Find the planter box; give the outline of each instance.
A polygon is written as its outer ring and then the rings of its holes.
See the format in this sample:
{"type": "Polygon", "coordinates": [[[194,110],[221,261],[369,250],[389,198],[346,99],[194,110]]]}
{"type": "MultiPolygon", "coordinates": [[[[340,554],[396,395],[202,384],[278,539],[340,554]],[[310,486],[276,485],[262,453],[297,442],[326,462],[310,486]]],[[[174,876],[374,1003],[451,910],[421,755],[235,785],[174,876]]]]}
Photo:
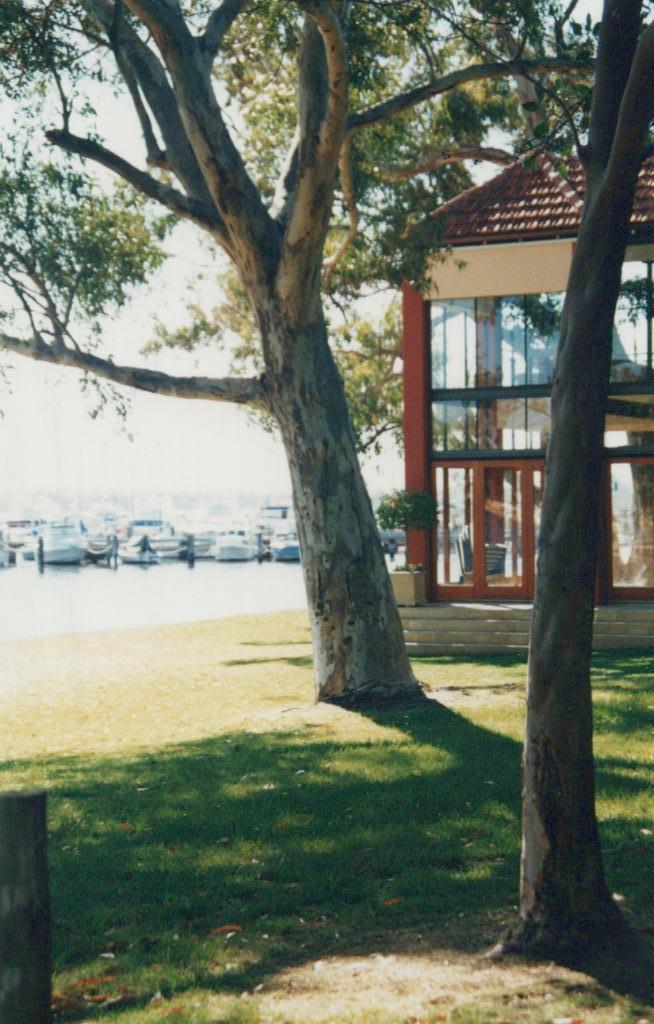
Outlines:
{"type": "Polygon", "coordinates": [[[390,574],[391,583],[397,604],[401,606],[413,606],[426,604],[426,583],[425,572],[393,571],[390,574]]]}

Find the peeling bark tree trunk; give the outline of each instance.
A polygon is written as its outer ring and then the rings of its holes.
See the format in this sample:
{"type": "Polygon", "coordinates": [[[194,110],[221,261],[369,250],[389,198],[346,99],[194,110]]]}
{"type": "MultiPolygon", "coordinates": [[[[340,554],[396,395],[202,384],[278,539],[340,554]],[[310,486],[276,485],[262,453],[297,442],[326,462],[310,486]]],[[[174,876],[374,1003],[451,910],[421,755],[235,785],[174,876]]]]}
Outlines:
{"type": "Polygon", "coordinates": [[[314,671],[317,699],[349,706],[421,698],[422,692],[412,673],[404,645],[401,622],[390,585],[370,500],[362,479],[343,388],[328,345],[326,329],[321,313],[310,326],[293,326],[272,304],[258,312],[267,360],[273,370],[267,378],[270,406],[281,431],[290,469],[314,647],[314,671]]]}
{"type": "MultiPolygon", "coordinates": [[[[613,322],[644,135],[652,108],[652,74],[644,72],[643,45],[637,48],[639,4],[609,0],[605,6],[591,123],[586,202],[568,285],[552,397],[552,431],[546,459],[546,478],[538,556],[538,573],[530,642],[524,772],[520,923],[502,947],[506,950],[528,949],[555,955],[621,935],[625,926],[605,882],[595,810],[590,670],[605,408],[609,381],[613,322]],[[650,107],[643,110],[643,95],[650,107]]],[[[651,31],[642,38],[651,45],[651,31]]]]}

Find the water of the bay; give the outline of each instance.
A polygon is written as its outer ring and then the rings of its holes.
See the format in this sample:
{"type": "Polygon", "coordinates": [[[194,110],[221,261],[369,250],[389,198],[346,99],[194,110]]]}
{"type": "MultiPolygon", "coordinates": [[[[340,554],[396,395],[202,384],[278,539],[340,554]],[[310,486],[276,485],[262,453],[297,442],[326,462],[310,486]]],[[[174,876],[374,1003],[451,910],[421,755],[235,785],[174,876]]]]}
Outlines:
{"type": "Polygon", "coordinates": [[[119,565],[117,570],[92,565],[77,567],[47,566],[41,575],[33,561],[0,570],[0,640],[197,621],[245,613],[261,613],[307,607],[300,565],[274,562],[220,563],[213,560],[198,560],[192,569],[182,562],[166,561],[146,568],[134,565],[119,565]]]}

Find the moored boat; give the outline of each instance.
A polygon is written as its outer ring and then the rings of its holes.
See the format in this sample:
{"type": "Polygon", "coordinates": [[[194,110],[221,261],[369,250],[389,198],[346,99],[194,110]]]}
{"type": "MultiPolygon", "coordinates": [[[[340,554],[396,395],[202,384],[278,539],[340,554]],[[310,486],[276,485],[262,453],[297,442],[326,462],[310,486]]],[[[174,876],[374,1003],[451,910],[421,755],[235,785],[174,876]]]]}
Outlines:
{"type": "Polygon", "coordinates": [[[288,530],[287,532],[279,533],[274,536],[270,543],[270,549],[273,561],[297,562],[300,561],[300,549],[298,536],[296,530],[288,530]]]}
{"type": "Polygon", "coordinates": [[[181,559],[186,557],[187,549],[187,542],[186,538],[180,535],[172,534],[160,534],[149,537],[149,542],[152,549],[161,559],[181,559]]]}
{"type": "Polygon", "coordinates": [[[70,520],[47,522],[37,543],[37,557],[39,557],[39,551],[42,551],[42,560],[44,565],[63,565],[80,564],[86,553],[86,542],[79,525],[70,520]]]}
{"type": "Polygon", "coordinates": [[[219,561],[252,561],[259,555],[259,544],[254,534],[242,527],[232,527],[218,533],[212,549],[213,557],[219,561]]]}

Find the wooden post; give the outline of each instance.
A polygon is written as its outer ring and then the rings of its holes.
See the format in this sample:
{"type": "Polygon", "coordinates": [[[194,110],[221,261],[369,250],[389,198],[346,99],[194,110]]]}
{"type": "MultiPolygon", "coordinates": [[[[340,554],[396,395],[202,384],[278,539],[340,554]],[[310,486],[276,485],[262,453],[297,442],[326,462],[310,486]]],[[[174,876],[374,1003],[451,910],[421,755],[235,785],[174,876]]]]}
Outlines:
{"type": "Polygon", "coordinates": [[[46,795],[44,791],[0,792],[0,1024],[51,1024],[51,965],[46,824],[46,795]]]}
{"type": "Polygon", "coordinates": [[[44,569],[44,548],[43,537],[39,535],[37,542],[37,550],[36,557],[37,565],[39,573],[43,573],[44,569]]]}
{"type": "MultiPolygon", "coordinates": [[[[434,494],[431,473],[431,415],[430,342],[429,306],[420,293],[405,283],[402,290],[403,300],[403,355],[404,411],[405,485],[407,490],[434,494]]],[[[427,575],[427,601],[432,597],[431,544],[433,530],[425,531],[410,531],[406,538],[406,562],[423,565],[427,575]]]]}

